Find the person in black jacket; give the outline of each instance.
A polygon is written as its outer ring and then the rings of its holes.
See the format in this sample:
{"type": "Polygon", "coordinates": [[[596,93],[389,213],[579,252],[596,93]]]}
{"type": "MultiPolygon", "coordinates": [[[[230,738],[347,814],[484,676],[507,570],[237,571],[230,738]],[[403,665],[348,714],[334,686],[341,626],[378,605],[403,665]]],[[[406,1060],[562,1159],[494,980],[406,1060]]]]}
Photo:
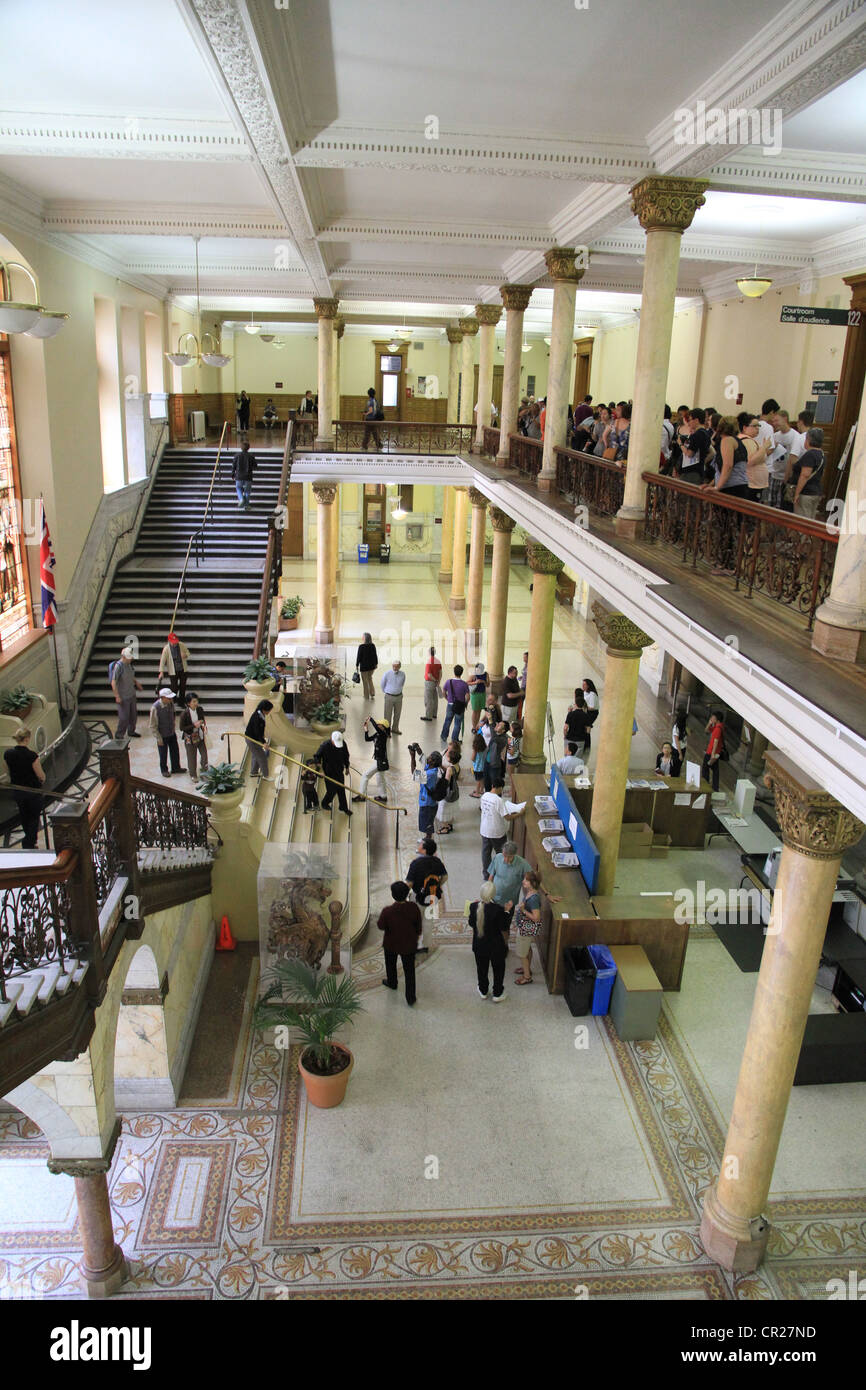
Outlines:
{"type": "Polygon", "coordinates": [[[583,747],[584,753],[589,753],[591,742],[589,730],[592,722],[591,714],[586,704],[582,689],[576,689],[574,693],[574,702],[569,708],[566,718],[564,729],[566,752],[568,743],[572,742],[577,744],[578,748],[583,747]]]}
{"type": "Polygon", "coordinates": [[[470,904],[469,922],[473,935],[472,949],[475,955],[477,972],[477,992],[482,999],[488,999],[490,966],[493,971],[493,1001],[498,1002],[506,997],[504,991],[504,977],[508,948],[510,917],[504,907],[494,901],[495,888],[493,883],[489,881],[483,884],[478,900],[470,904]]]}
{"type": "Polygon", "coordinates": [[[23,849],[37,849],[37,839],[43,798],[22,789],[30,787],[38,789],[45,783],[46,776],[36,752],[28,746],[31,735],[30,729],[25,726],[14,733],[14,746],[6,749],[4,753],[11,783],[16,789],[12,795],[18,810],[24,835],[22,845],[23,849]]]}
{"type": "Polygon", "coordinates": [[[673,748],[671,743],[665,742],[662,748],[662,752],[656,757],[656,771],[664,776],[679,777],[681,768],[681,757],[673,748]]]}
{"type": "Polygon", "coordinates": [[[261,774],[265,780],[269,780],[269,742],[266,732],[266,716],[275,708],[270,700],[261,700],[250,718],[245,729],[245,741],[250,752],[251,764],[251,776],[255,777],[261,774]]]}
{"type": "Polygon", "coordinates": [[[237,399],[237,413],[238,433],[247,432],[249,428],[251,402],[247,392],[242,390],[240,395],[237,399]]]}
{"type": "Polygon", "coordinates": [[[341,810],[348,816],[353,815],[347,803],[344,785],[344,776],[350,766],[349,752],[341,733],[338,729],[332,733],[329,739],[324,741],[316,751],[315,760],[320,766],[325,777],[332,780],[326,781],[321,807],[324,811],[329,809],[336,794],[341,810]]]}
{"type": "Polygon", "coordinates": [[[363,773],[360,784],[360,792],[352,798],[353,802],[361,801],[367,793],[367,789],[370,779],[375,775],[379,780],[380,795],[374,798],[379,804],[388,804],[388,784],[385,774],[390,768],[387,751],[387,744],[390,737],[390,723],[386,720],[377,720],[369,716],[364,722],[364,736],[366,742],[373,742],[373,764],[363,773]]]}
{"type": "Polygon", "coordinates": [[[232,465],[232,478],[235,483],[238,500],[238,510],[249,510],[253,475],[256,464],[255,456],[249,452],[249,441],[244,441],[241,448],[241,452],[235,455],[232,465]]]}
{"type": "Polygon", "coordinates": [[[364,633],[363,641],[358,647],[356,657],[356,669],[361,675],[363,694],[364,699],[375,699],[373,675],[378,665],[377,651],[370,633],[364,633]]]}

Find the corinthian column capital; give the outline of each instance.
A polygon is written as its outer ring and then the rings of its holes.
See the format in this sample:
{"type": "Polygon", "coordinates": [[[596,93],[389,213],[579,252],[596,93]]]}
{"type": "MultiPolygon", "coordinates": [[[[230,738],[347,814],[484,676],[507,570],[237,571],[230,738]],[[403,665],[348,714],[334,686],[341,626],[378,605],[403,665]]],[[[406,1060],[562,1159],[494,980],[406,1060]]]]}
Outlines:
{"type": "Polygon", "coordinates": [[[827,860],[839,858],[861,838],[865,827],[856,817],[809,777],[801,772],[788,757],[774,750],[766,755],[765,784],[772,788],[783,843],[809,858],[827,860]]]}
{"type": "Polygon", "coordinates": [[[577,283],[583,278],[584,268],[576,268],[575,264],[576,252],[575,248],[554,247],[547,251],[544,257],[548,272],[554,280],[577,283]]]}
{"type": "Polygon", "coordinates": [[[564,567],[564,562],[539,542],[532,540],[527,540],[526,547],[527,560],[533,573],[540,575],[558,575],[564,567]]]}
{"type": "Polygon", "coordinates": [[[458,320],[459,328],[462,336],[473,336],[479,332],[479,324],[477,319],[473,317],[465,317],[458,320]]]}
{"type": "Polygon", "coordinates": [[[532,286],[528,285],[508,283],[500,286],[500,293],[505,309],[523,312],[527,309],[532,293],[532,286]]]}
{"type": "Polygon", "coordinates": [[[486,326],[495,326],[500,320],[502,312],[501,306],[491,304],[479,304],[475,306],[475,316],[481,325],[486,326]]]}
{"type": "Polygon", "coordinates": [[[323,505],[329,505],[333,503],[336,497],[337,489],[336,484],[328,482],[313,482],[312,488],[318,504],[323,505]]]}
{"type": "Polygon", "coordinates": [[[489,511],[490,520],[494,531],[511,533],[514,529],[516,525],[516,521],[499,508],[491,505],[489,511]]]}
{"type": "Polygon", "coordinates": [[[631,189],[632,211],[638,218],[644,231],[658,228],[682,232],[690,226],[696,212],[705,202],[704,194],[709,186],[708,180],[659,176],[647,176],[631,189]]]}
{"type": "Polygon", "coordinates": [[[473,487],[469,487],[468,494],[470,503],[473,507],[486,508],[488,504],[488,499],[481,491],[473,487]]]}
{"type": "Polygon", "coordinates": [[[462,342],[463,334],[460,328],[449,325],[446,329],[447,339],[450,344],[459,344],[462,342]]]}
{"type": "Polygon", "coordinates": [[[313,298],[314,309],[318,319],[323,319],[332,320],[336,319],[338,315],[339,301],[337,298],[313,298]]]}
{"type": "Polygon", "coordinates": [[[626,655],[639,656],[642,648],[652,645],[654,639],[648,635],[622,613],[610,612],[597,602],[592,605],[593,620],[602,639],[611,652],[620,652],[626,655]]]}

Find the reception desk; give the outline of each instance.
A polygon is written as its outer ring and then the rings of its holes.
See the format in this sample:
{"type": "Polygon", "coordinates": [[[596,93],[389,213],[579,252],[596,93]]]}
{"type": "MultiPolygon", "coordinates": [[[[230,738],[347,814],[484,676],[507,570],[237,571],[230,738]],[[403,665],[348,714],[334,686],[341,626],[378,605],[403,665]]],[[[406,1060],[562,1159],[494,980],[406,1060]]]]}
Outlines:
{"type": "Polygon", "coordinates": [[[541,876],[544,888],[562,900],[551,905],[546,895],[542,895],[542,922],[536,942],[550,993],[561,994],[564,989],[564,950],[568,947],[594,944],[642,946],[663,990],[680,990],[688,936],[688,924],[674,921],[669,904],[656,898],[614,897],[591,897],[578,869],[556,869],[541,842],[546,836],[538,828],[539,817],[534,808],[534,796],[548,794],[549,778],[536,774],[519,774],[514,778],[518,801],[527,803],[524,815],[512,824],[511,833],[521,853],[541,876]]]}
{"type": "MultiPolygon", "coordinates": [[[[687,787],[684,777],[662,777],[653,770],[629,770],[629,781],[645,780],[654,783],[652,788],[627,787],[622,823],[642,823],[650,826],[656,835],[669,837],[669,846],[683,848],[703,848],[713,812],[711,784],[702,780],[698,789],[687,787]],[[693,804],[700,795],[705,797],[704,807],[695,809],[693,804]],[[677,805],[677,797],[689,796],[689,804],[677,805]]],[[[568,786],[577,809],[588,826],[591,818],[593,787],[573,787],[574,778],[566,776],[562,780],[568,786]]]]}

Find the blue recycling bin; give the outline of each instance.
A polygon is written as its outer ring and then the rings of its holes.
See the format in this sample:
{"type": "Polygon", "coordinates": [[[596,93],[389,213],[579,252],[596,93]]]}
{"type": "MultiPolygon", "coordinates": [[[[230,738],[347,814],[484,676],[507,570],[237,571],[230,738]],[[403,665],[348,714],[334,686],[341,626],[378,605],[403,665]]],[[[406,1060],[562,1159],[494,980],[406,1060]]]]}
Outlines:
{"type": "Polygon", "coordinates": [[[596,976],[594,985],[591,1011],[593,1015],[604,1015],[608,1013],[614,983],[617,972],[616,964],[607,947],[602,944],[594,944],[586,947],[596,970],[596,976]]]}
{"type": "Polygon", "coordinates": [[[367,564],[369,561],[369,545],[365,543],[359,543],[357,548],[358,550],[358,560],[359,564],[367,564]]]}

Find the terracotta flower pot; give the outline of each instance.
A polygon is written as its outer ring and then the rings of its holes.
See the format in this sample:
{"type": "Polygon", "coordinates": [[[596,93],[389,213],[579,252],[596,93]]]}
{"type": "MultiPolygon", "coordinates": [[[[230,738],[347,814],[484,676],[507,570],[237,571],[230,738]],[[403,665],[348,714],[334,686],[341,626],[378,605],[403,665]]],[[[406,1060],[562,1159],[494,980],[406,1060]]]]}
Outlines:
{"type": "Polygon", "coordinates": [[[281,631],[286,630],[294,630],[298,628],[298,616],[293,617],[281,616],[279,624],[281,631]]]}
{"type": "Polygon", "coordinates": [[[343,1102],[354,1063],[353,1053],[339,1042],[331,1045],[348,1056],[349,1064],[340,1072],[331,1076],[323,1076],[309,1070],[302,1064],[303,1052],[298,1063],[300,1073],[304,1082],[308,1101],[317,1108],[332,1108],[343,1102]]]}

